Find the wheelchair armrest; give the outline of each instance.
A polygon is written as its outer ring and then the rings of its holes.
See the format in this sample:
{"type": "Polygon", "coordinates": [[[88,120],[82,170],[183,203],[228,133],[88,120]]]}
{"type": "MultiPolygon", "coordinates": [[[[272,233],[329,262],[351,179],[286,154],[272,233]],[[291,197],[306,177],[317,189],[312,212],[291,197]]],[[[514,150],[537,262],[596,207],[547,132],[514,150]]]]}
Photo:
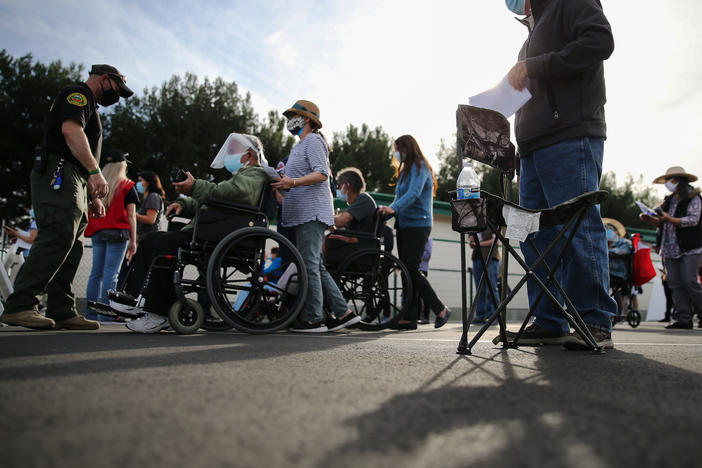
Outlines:
{"type": "Polygon", "coordinates": [[[205,205],[213,207],[225,209],[225,210],[238,211],[245,213],[258,214],[260,213],[259,209],[257,206],[241,204],[221,199],[213,198],[209,198],[203,202],[200,206],[205,205]]]}
{"type": "Polygon", "coordinates": [[[336,230],[330,234],[345,236],[343,237],[353,237],[365,239],[375,240],[379,239],[374,234],[366,231],[356,231],[344,229],[336,230]]]}

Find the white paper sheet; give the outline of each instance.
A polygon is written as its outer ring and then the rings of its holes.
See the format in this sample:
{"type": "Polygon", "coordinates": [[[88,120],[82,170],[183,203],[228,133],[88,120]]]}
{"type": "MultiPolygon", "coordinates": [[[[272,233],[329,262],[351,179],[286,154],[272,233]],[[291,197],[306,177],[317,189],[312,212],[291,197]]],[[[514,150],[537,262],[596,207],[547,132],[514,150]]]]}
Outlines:
{"type": "Polygon", "coordinates": [[[490,109],[499,112],[507,118],[512,115],[528,101],[532,96],[526,87],[522,91],[518,91],[510,85],[506,75],[495,87],[469,98],[469,104],[473,106],[490,109]]]}
{"type": "Polygon", "coordinates": [[[658,216],[658,214],[652,209],[643,203],[639,201],[635,201],[635,204],[638,206],[642,213],[647,214],[651,216],[658,216]]]}
{"type": "Polygon", "coordinates": [[[525,240],[528,235],[533,232],[537,232],[539,228],[540,213],[532,213],[521,210],[508,205],[503,205],[503,214],[506,224],[506,230],[505,237],[511,240],[517,240],[521,242],[525,240]]]}

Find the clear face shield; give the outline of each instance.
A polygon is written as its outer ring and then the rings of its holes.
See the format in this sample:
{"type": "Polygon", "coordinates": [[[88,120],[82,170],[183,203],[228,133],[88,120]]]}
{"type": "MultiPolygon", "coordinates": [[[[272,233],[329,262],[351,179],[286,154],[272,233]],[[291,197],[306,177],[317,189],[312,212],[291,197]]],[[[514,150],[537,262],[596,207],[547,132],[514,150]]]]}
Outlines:
{"type": "Polygon", "coordinates": [[[220,169],[225,167],[225,159],[228,155],[238,159],[251,148],[251,143],[247,138],[240,134],[232,133],[228,137],[212,162],[210,167],[220,169]]]}
{"type": "Polygon", "coordinates": [[[235,133],[231,133],[227,138],[211,164],[210,167],[217,169],[224,168],[226,167],[225,160],[229,160],[234,159],[238,161],[244,153],[245,153],[250,149],[256,152],[260,163],[263,167],[267,166],[267,161],[262,151],[259,152],[259,150],[252,142],[249,138],[242,134],[235,133]]]}

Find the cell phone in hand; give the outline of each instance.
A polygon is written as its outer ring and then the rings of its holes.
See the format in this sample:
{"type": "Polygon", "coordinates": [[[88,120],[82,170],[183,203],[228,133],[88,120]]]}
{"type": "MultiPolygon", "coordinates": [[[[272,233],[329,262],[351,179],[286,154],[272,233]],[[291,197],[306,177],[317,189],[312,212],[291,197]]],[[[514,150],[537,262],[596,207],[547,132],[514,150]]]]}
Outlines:
{"type": "Polygon", "coordinates": [[[184,172],[182,169],[179,169],[175,176],[174,181],[175,182],[182,182],[186,180],[187,179],[187,175],[185,170],[184,172]]]}

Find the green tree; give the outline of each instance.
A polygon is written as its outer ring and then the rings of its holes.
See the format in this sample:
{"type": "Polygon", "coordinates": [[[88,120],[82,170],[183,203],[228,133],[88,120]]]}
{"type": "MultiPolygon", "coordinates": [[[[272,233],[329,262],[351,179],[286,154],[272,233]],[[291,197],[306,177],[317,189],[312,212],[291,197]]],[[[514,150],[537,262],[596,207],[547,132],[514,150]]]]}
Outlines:
{"type": "Polygon", "coordinates": [[[334,173],[346,167],[352,166],[358,168],[364,176],[368,191],[382,192],[386,193],[392,191],[390,184],[393,179],[395,170],[392,164],[392,156],[391,152],[392,142],[389,136],[384,132],[380,126],[372,130],[364,123],[360,128],[350,124],[344,132],[338,132],[334,134],[332,145],[333,151],[330,155],[332,169],[334,173]]]}
{"type": "Polygon", "coordinates": [[[105,150],[118,148],[129,153],[133,164],[131,171],[151,170],[157,173],[171,196],[169,181],[179,168],[191,171],[196,178],[224,179],[228,175],[223,171],[214,171],[209,166],[230,132],[255,133],[259,126],[249,95],[241,96],[235,82],[226,82],[219,77],[212,81],[206,78],[201,83],[195,74],[188,73],[183,77],[174,75],[159,88],[144,89],[143,97],[133,97],[117,105],[105,121],[105,150]]]}
{"type": "Polygon", "coordinates": [[[32,168],[34,148],[42,144],[44,122],[52,101],[64,86],[80,80],[83,66],[72,63],[66,67],[58,60],[47,65],[34,61],[31,53],[15,59],[3,49],[0,54],[0,217],[14,223],[26,216],[30,201],[30,173],[32,168]]]}
{"type": "Polygon", "coordinates": [[[456,143],[449,145],[442,139],[436,156],[439,162],[439,166],[438,171],[435,171],[437,180],[437,190],[436,199],[443,201],[449,201],[456,196],[448,193],[451,191],[456,191],[456,186],[457,178],[461,170],[459,166],[456,154],[456,143]]]}

